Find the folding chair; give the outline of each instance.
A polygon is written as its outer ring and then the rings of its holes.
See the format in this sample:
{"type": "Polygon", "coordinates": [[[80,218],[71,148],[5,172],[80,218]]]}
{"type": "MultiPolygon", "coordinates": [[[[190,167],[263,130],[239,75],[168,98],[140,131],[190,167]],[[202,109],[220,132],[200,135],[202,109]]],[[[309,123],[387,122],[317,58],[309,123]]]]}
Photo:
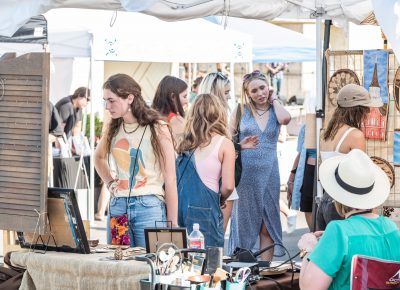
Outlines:
{"type": "Polygon", "coordinates": [[[350,283],[352,290],[384,289],[400,289],[400,261],[385,260],[377,258],[365,256],[358,255],[354,255],[352,259],[350,283]]]}

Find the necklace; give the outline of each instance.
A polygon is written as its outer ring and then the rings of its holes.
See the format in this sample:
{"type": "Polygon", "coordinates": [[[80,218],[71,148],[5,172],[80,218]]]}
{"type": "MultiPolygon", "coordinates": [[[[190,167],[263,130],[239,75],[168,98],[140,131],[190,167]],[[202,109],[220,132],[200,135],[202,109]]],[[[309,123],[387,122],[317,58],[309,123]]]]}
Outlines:
{"type": "Polygon", "coordinates": [[[255,108],[255,110],[256,114],[260,117],[267,113],[269,110],[271,106],[268,106],[265,110],[263,109],[259,109],[255,108]],[[258,112],[261,111],[261,113],[258,112]]]}
{"type": "Polygon", "coordinates": [[[364,211],[356,212],[349,215],[346,219],[347,219],[353,216],[364,214],[368,213],[372,213],[372,210],[366,210],[364,211]]]}
{"type": "Polygon", "coordinates": [[[123,127],[123,129],[126,134],[130,134],[136,132],[140,126],[140,124],[138,124],[136,128],[131,131],[127,131],[125,127],[125,123],[123,121],[123,125],[122,123],[123,127]]]}

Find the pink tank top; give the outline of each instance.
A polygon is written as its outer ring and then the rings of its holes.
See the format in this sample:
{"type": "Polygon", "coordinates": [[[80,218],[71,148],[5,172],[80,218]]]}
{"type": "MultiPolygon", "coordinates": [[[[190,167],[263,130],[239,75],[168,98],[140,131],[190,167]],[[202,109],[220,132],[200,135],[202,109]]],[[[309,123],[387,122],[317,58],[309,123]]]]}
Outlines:
{"type": "Polygon", "coordinates": [[[212,142],[206,147],[202,148],[202,151],[210,146],[214,146],[211,151],[211,152],[206,158],[202,160],[198,160],[195,152],[196,168],[198,175],[199,173],[200,178],[205,185],[212,190],[219,193],[219,182],[221,175],[222,164],[218,158],[219,150],[225,137],[223,136],[217,136],[213,138],[220,138],[216,142],[212,142]]]}

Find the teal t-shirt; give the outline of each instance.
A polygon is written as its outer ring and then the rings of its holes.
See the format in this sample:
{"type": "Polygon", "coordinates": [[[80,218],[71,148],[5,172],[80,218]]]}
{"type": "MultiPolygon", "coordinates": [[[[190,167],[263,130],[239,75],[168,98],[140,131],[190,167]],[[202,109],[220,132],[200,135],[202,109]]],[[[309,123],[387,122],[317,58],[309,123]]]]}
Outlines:
{"type": "Polygon", "coordinates": [[[313,251],[309,256],[309,260],[315,264],[325,273],[334,279],[328,289],[350,289],[350,279],[351,263],[352,257],[356,254],[375,257],[384,259],[400,261],[400,232],[394,222],[382,216],[373,219],[360,216],[354,216],[345,220],[335,221],[331,221],[328,225],[324,233],[313,251]]]}

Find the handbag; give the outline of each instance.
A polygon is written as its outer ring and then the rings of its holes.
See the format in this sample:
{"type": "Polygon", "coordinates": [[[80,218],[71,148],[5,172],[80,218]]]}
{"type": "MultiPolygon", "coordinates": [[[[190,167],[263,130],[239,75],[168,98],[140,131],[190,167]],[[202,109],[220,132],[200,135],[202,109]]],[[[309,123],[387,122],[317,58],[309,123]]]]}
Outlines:
{"type": "MultiPolygon", "coordinates": [[[[114,245],[130,245],[129,223],[128,212],[128,205],[129,199],[131,195],[132,186],[130,186],[129,191],[128,199],[126,205],[126,213],[118,216],[111,216],[111,206],[109,206],[110,220],[111,244],[114,245]]],[[[137,159],[141,143],[142,143],[143,137],[146,131],[147,127],[146,126],[138,146],[135,157],[135,163],[131,175],[129,184],[132,184],[133,179],[135,170],[138,163],[137,159]]]]}
{"type": "Polygon", "coordinates": [[[236,155],[235,166],[235,176],[234,174],[235,180],[235,187],[237,187],[240,181],[242,172],[241,152],[240,137],[240,121],[241,123],[242,112],[239,104],[237,108],[236,115],[236,120],[235,129],[236,127],[235,133],[232,138],[233,143],[235,148],[236,155]]]}

